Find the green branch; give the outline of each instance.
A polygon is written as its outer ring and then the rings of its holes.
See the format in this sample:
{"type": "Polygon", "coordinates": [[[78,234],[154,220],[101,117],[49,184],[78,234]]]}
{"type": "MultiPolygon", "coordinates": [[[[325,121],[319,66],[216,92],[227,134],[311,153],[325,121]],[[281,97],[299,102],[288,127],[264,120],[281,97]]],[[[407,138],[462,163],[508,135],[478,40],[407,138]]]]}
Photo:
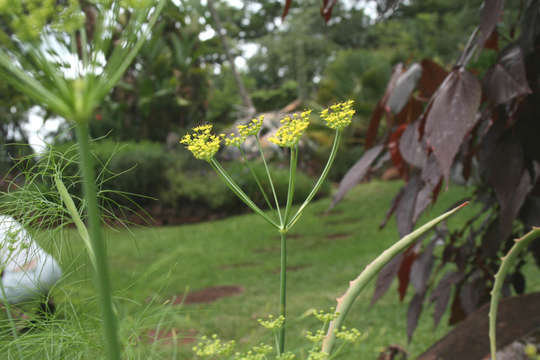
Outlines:
{"type": "Polygon", "coordinates": [[[314,197],[317,193],[324,182],[332,166],[335,159],[340,142],[341,138],[341,131],[336,129],[336,133],[330,155],[324,168],[320,176],[309,195],[288,223],[285,229],[290,229],[299,219],[301,215],[304,210],[314,197]]]}
{"type": "Polygon", "coordinates": [[[61,198],[65,205],[67,210],[71,217],[76,227],[78,232],[84,243],[87,249],[91,261],[94,269],[97,271],[97,267],[95,255],[86,226],[85,226],[73,201],[73,200],[63,182],[58,174],[54,174],[54,181],[61,198]]]}
{"type": "Polygon", "coordinates": [[[515,243],[507,254],[501,259],[502,261],[498,271],[495,277],[495,281],[491,293],[491,299],[489,315],[489,335],[491,356],[493,360],[496,360],[496,322],[499,300],[500,302],[501,289],[510,267],[514,262],[518,254],[528,246],[530,242],[540,236],[540,227],[534,227],[531,231],[521,238],[515,240],[515,243]]]}
{"type": "Polygon", "coordinates": [[[336,340],[336,333],[340,328],[355,300],[371,279],[375,277],[384,266],[421,236],[439,223],[452,215],[468,203],[468,201],[459,206],[432,220],[404,237],[387,249],[368,265],[356,279],[350,282],[349,287],[341,297],[337,299],[337,306],[335,311],[336,319],[330,322],[327,334],[323,340],[322,351],[330,355],[336,340]]]}
{"type": "Polygon", "coordinates": [[[230,189],[249,207],[269,223],[275,227],[279,229],[281,226],[276,223],[255,204],[244,192],[236,183],[232,178],[226,171],[219,163],[214,157],[208,162],[214,169],[222,178],[230,189]]]}

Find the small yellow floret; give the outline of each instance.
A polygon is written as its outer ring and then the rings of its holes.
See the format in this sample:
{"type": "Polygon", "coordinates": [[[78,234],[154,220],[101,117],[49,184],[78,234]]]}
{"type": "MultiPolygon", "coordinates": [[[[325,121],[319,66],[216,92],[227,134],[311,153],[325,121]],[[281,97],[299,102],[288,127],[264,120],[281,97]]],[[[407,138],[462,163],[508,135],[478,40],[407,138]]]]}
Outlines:
{"type": "Polygon", "coordinates": [[[238,137],[236,134],[232,133],[225,137],[225,146],[231,146],[240,147],[241,145],[246,139],[249,136],[258,134],[262,125],[264,119],[264,115],[262,115],[257,118],[252,119],[250,122],[245,125],[237,125],[238,133],[238,137]]]}
{"type": "Polygon", "coordinates": [[[321,113],[321,118],[325,121],[327,126],[331,128],[340,130],[347,126],[351,123],[353,115],[354,115],[356,110],[352,109],[353,99],[342,103],[335,104],[325,109],[321,113]]]}
{"type": "Polygon", "coordinates": [[[186,134],[179,142],[186,145],[187,149],[191,151],[196,158],[208,161],[216,154],[220,147],[222,135],[217,136],[211,133],[212,125],[202,125],[192,129],[193,133],[191,134],[186,134]]]}
{"type": "Polygon", "coordinates": [[[303,134],[307,128],[309,124],[309,118],[311,110],[300,113],[300,117],[298,114],[294,114],[292,118],[288,116],[282,119],[281,122],[283,124],[277,131],[269,140],[279,146],[284,147],[292,147],[296,145],[303,134]]]}
{"type": "Polygon", "coordinates": [[[313,313],[313,314],[318,320],[324,323],[327,323],[335,319],[339,316],[339,315],[340,314],[335,312],[335,308],[331,307],[333,308],[330,308],[330,312],[327,313],[321,310],[317,311],[316,309],[313,313]]]}
{"type": "Polygon", "coordinates": [[[345,327],[343,326],[340,331],[336,332],[336,337],[343,340],[347,342],[353,343],[359,340],[361,340],[366,337],[358,330],[359,329],[353,328],[349,330],[345,327]]]}
{"type": "Polygon", "coordinates": [[[264,327],[268,329],[278,329],[282,327],[284,323],[285,319],[283,315],[278,316],[280,317],[274,318],[273,315],[268,315],[268,320],[258,319],[259,324],[264,327]]]}
{"type": "Polygon", "coordinates": [[[307,331],[305,337],[310,341],[314,343],[318,343],[322,341],[323,340],[325,336],[325,332],[322,330],[318,330],[314,335],[311,331],[307,331]]]}
{"type": "Polygon", "coordinates": [[[214,357],[221,355],[231,355],[235,346],[235,341],[224,342],[219,339],[217,335],[213,335],[210,339],[205,336],[203,336],[200,343],[196,346],[192,348],[196,355],[203,357],[210,356],[214,357]]]}

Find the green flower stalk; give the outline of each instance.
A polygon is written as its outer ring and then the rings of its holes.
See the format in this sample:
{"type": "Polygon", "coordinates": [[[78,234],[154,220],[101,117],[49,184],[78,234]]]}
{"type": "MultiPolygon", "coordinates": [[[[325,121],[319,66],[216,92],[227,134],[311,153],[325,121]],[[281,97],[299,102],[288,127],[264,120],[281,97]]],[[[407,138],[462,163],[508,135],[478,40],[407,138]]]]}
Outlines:
{"type": "MultiPolygon", "coordinates": [[[[104,342],[108,360],[120,360],[121,350],[117,332],[117,321],[113,309],[112,296],[105,243],[101,228],[101,215],[98,208],[95,174],[89,147],[88,125],[96,108],[120,79],[133,60],[152,30],[166,1],[120,1],[96,0],[84,5],[95,7],[97,19],[87,19],[79,0],[71,0],[59,7],[55,6],[56,2],[49,0],[8,1],[0,0],[0,19],[6,21],[7,27],[0,28],[0,78],[31,98],[49,111],[75,124],[80,155],[80,166],[83,177],[83,190],[86,202],[89,227],[88,236],[79,225],[79,230],[87,246],[96,272],[96,280],[103,319],[104,342]],[[53,39],[76,59],[72,66],[76,68],[75,78],[66,75],[68,69],[50,44],[53,39]],[[129,12],[132,16],[120,35],[115,27],[121,11],[129,12]],[[108,54],[105,64],[97,60],[100,54],[108,54]],[[117,42],[123,45],[112,47],[117,42]]],[[[62,197],[72,216],[74,212],[67,196],[62,197]]],[[[58,190],[62,193],[62,185],[57,181],[58,190]]]]}
{"type": "MultiPolygon", "coordinates": [[[[309,126],[311,110],[285,117],[281,121],[281,126],[269,140],[273,143],[290,151],[290,164],[288,191],[284,211],[280,206],[269,169],[260,143],[259,134],[264,118],[260,117],[252,120],[247,124],[237,126],[237,133],[215,135],[211,133],[212,125],[205,125],[194,128],[192,134],[186,134],[180,141],[196,158],[207,161],[235,194],[251,209],[279,231],[281,239],[280,266],[280,293],[279,298],[281,323],[278,330],[276,347],[278,356],[287,357],[285,349],[286,327],[286,286],[287,242],[286,235],[298,220],[307,206],[312,200],[326,179],[338,150],[343,129],[350,124],[354,113],[352,100],[343,103],[335,104],[321,113],[321,117],[329,128],[335,129],[335,135],[333,145],[327,162],[322,173],[309,194],[298,210],[291,216],[295,185],[299,147],[300,139],[309,126]],[[258,148],[260,152],[275,203],[275,209],[271,205],[267,195],[255,173],[250,170],[271,210],[275,215],[276,221],[259,208],[243,191],[215,158],[222,141],[228,146],[240,148],[248,136],[255,136],[258,148]]],[[[355,336],[350,334],[347,339],[355,336]]],[[[311,358],[315,359],[315,352],[311,358]]],[[[249,169],[249,164],[245,162],[249,169]]]]}

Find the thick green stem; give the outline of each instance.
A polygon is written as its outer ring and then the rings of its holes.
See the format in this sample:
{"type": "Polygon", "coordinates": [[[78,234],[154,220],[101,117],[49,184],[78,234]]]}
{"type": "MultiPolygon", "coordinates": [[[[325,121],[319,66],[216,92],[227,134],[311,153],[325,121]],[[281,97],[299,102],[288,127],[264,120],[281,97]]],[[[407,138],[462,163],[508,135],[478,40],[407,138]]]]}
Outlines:
{"type": "Polygon", "coordinates": [[[311,201],[318,191],[324,182],[331,168],[337,153],[339,146],[341,138],[341,131],[336,129],[336,133],[330,155],[324,168],[320,176],[309,195],[288,223],[286,228],[289,229],[298,221],[302,213],[307,206],[311,201]]]}
{"type": "Polygon", "coordinates": [[[432,220],[416,230],[401,239],[385,251],[369,264],[356,279],[350,282],[349,286],[344,295],[337,299],[337,306],[335,311],[336,319],[330,322],[327,334],[323,340],[322,351],[328,354],[331,354],[335,341],[336,335],[336,331],[341,328],[343,322],[353,303],[360,293],[373,277],[375,277],[385,265],[425,233],[466,205],[465,203],[432,220]]]}
{"type": "Polygon", "coordinates": [[[272,179],[266,160],[264,154],[260,141],[259,135],[257,133],[256,138],[257,145],[265,168],[265,169],[271,188],[272,192],[275,202],[277,211],[281,226],[284,226],[284,222],[281,213],[280,206],[272,179]]]}
{"type": "Polygon", "coordinates": [[[498,271],[495,276],[495,280],[491,294],[491,299],[489,315],[489,334],[491,359],[496,360],[496,321],[499,301],[500,301],[501,290],[507,273],[514,262],[518,254],[529,245],[532,241],[540,236],[540,227],[534,227],[531,231],[521,238],[515,240],[515,243],[507,254],[501,259],[502,261],[498,271]]]}
{"type": "Polygon", "coordinates": [[[70,196],[68,191],[58,174],[55,174],[54,178],[55,184],[60,195],[76,227],[79,234],[86,246],[90,259],[95,270],[97,270],[97,266],[94,252],[87,229],[79,215],[79,214],[71,196],[70,196]]]}
{"type": "Polygon", "coordinates": [[[90,147],[88,125],[86,121],[78,121],[76,127],[81,161],[80,166],[82,171],[84,196],[87,203],[87,208],[90,238],[96,261],[96,279],[103,319],[104,337],[107,355],[109,360],[119,360],[121,351],[118,338],[117,321],[113,309],[111,289],[108,266],[106,248],[101,227],[101,220],[98,207],[96,183],[90,147]]]}
{"type": "Polygon", "coordinates": [[[296,173],[298,154],[298,150],[297,146],[295,146],[290,148],[291,153],[290,154],[290,163],[289,178],[287,198],[286,206],[283,221],[287,223],[291,208],[294,195],[295,181],[296,177],[296,173]]]}
{"type": "Polygon", "coordinates": [[[229,188],[249,207],[256,213],[268,222],[275,227],[279,229],[281,227],[276,223],[255,204],[242,190],[219,163],[218,161],[213,158],[209,162],[214,169],[223,179],[229,188]]]}
{"type": "Polygon", "coordinates": [[[279,333],[279,355],[285,352],[286,319],[286,272],[287,260],[286,237],[286,233],[281,232],[281,255],[280,288],[280,315],[284,317],[284,321],[279,333]]]}

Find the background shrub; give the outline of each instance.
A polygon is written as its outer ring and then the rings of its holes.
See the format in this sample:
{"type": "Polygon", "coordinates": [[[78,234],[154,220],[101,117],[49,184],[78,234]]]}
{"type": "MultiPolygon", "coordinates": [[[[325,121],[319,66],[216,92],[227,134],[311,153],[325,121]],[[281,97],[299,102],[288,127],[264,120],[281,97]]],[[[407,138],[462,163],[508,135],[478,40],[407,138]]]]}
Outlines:
{"type": "MultiPolygon", "coordinates": [[[[131,203],[128,199],[115,193],[124,193],[129,196],[139,205],[143,206],[153,202],[152,198],[156,198],[163,187],[167,185],[166,171],[172,162],[173,157],[162,144],[147,141],[137,142],[117,142],[106,140],[92,142],[92,150],[95,160],[96,173],[99,174],[101,190],[111,191],[110,198],[122,204],[131,203]]],[[[53,147],[59,161],[62,156],[66,158],[68,163],[62,171],[64,178],[69,178],[77,174],[78,170],[77,164],[78,154],[73,148],[72,144],[64,144],[53,147]]],[[[73,187],[76,196],[80,196],[81,189],[79,185],[72,185],[69,180],[65,181],[73,187]]]]}
{"type": "MultiPolygon", "coordinates": [[[[167,170],[169,185],[160,196],[164,203],[182,213],[220,212],[235,213],[247,210],[246,206],[229,190],[225,184],[209,167],[203,168],[186,170],[186,162],[179,161],[174,168],[167,170]]],[[[264,198],[260,192],[256,182],[248,169],[240,161],[232,161],[224,164],[225,168],[249,197],[262,208],[267,208],[264,198]]],[[[271,165],[270,169],[275,188],[280,201],[284,202],[287,193],[289,176],[288,168],[281,168],[271,165]]],[[[303,202],[311,190],[315,180],[298,171],[296,179],[296,186],[294,200],[296,204],[303,202]]],[[[266,177],[263,163],[253,163],[252,168],[262,183],[273,205],[273,198],[266,177]]],[[[331,187],[326,183],[321,189],[318,196],[327,195],[331,187]]]]}

